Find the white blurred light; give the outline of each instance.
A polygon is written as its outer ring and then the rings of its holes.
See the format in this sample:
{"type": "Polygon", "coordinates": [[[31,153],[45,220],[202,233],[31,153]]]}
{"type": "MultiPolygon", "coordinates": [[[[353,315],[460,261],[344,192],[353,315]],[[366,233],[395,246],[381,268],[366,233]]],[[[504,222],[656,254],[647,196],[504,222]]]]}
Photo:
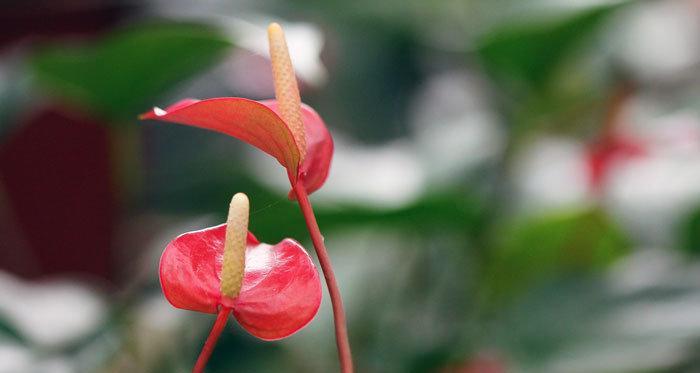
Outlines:
{"type": "Polygon", "coordinates": [[[267,98],[271,98],[275,96],[273,78],[270,63],[267,57],[247,50],[238,50],[230,56],[223,66],[226,84],[235,92],[241,92],[242,96],[267,98]]]}
{"type": "Polygon", "coordinates": [[[645,338],[658,338],[662,336],[670,338],[689,338],[697,336],[700,332],[700,294],[691,296],[679,296],[667,301],[651,300],[636,302],[630,304],[613,314],[607,322],[610,327],[632,337],[645,338]]]}
{"type": "Polygon", "coordinates": [[[137,306],[135,312],[137,316],[136,324],[139,324],[139,328],[144,328],[149,330],[149,332],[169,332],[181,326],[181,323],[189,313],[186,311],[175,308],[160,293],[156,296],[149,297],[137,306]]]}
{"type": "MultiPolygon", "coordinates": [[[[320,57],[325,42],[325,38],[320,28],[311,23],[305,22],[289,22],[268,14],[257,13],[251,9],[259,8],[255,3],[247,4],[240,4],[236,7],[232,7],[230,1],[211,0],[207,1],[198,1],[195,7],[190,1],[168,0],[154,0],[147,3],[151,11],[159,17],[166,17],[178,20],[192,20],[216,25],[226,32],[231,41],[236,48],[242,48],[264,57],[268,58],[268,42],[266,30],[269,23],[275,20],[283,26],[288,44],[291,59],[298,77],[310,86],[318,87],[324,85],[328,78],[328,72],[320,57]]],[[[225,79],[230,79],[229,73],[225,79]]],[[[236,87],[245,89],[246,86],[236,87]]],[[[269,65],[264,68],[270,70],[269,65]]],[[[256,91],[251,94],[256,95],[256,91]]]]}
{"type": "Polygon", "coordinates": [[[94,291],[76,282],[65,280],[61,280],[38,282],[24,282],[4,272],[0,272],[0,313],[24,336],[35,344],[49,348],[56,347],[72,342],[93,332],[105,319],[107,307],[102,298],[94,291]]]}
{"type": "Polygon", "coordinates": [[[690,157],[677,157],[658,153],[650,156],[629,161],[616,165],[611,172],[606,190],[606,201],[614,215],[620,218],[636,238],[655,244],[665,245],[672,244],[673,229],[684,214],[700,203],[700,153],[690,157]]]}
{"type": "MultiPolygon", "coordinates": [[[[320,58],[321,52],[325,43],[324,35],[318,27],[310,23],[302,22],[288,22],[280,21],[284,29],[291,59],[297,74],[304,82],[316,87],[324,85],[328,78],[328,73],[320,58]]],[[[269,57],[267,30],[267,26],[270,22],[270,17],[256,16],[248,16],[254,22],[249,22],[236,18],[226,17],[219,22],[230,34],[233,41],[237,46],[251,51],[261,56],[269,57]]]]}
{"type": "Polygon", "coordinates": [[[589,343],[562,350],[557,354],[558,358],[539,372],[564,373],[616,372],[651,371],[658,369],[669,368],[674,364],[680,363],[686,355],[684,341],[657,340],[652,339],[633,342],[619,343],[609,342],[605,343],[598,340],[593,343],[589,343]]]}
{"type": "Polygon", "coordinates": [[[379,146],[367,146],[349,143],[341,138],[336,138],[333,162],[328,181],[317,194],[317,199],[321,201],[348,202],[377,207],[398,207],[412,202],[422,194],[426,183],[426,176],[418,158],[406,142],[396,142],[379,146]]]}
{"type": "Polygon", "coordinates": [[[0,373],[7,373],[28,372],[34,360],[28,349],[17,344],[4,342],[0,344],[0,373]]]}
{"type": "Polygon", "coordinates": [[[163,295],[159,294],[145,299],[134,308],[135,320],[134,326],[132,329],[135,334],[135,343],[134,348],[138,350],[138,356],[144,360],[139,363],[145,366],[152,366],[166,351],[176,351],[178,344],[182,343],[181,337],[183,326],[192,321],[193,313],[175,308],[167,301],[163,295]]]}
{"type": "Polygon", "coordinates": [[[615,52],[620,60],[640,79],[650,81],[676,78],[681,74],[700,62],[700,14],[697,10],[697,5],[690,0],[673,1],[645,2],[632,10],[623,21],[621,28],[613,34],[615,52]]]}
{"type": "Polygon", "coordinates": [[[331,170],[328,181],[318,193],[318,200],[348,201],[379,207],[398,207],[412,202],[422,194],[426,186],[426,175],[418,157],[408,143],[399,141],[374,147],[352,144],[336,139],[336,149],[331,170]]]}
{"type": "Polygon", "coordinates": [[[517,159],[513,173],[516,190],[521,208],[530,211],[536,211],[554,208],[573,207],[590,202],[589,197],[587,167],[584,155],[584,147],[575,141],[562,138],[550,137],[545,137],[537,140],[523,151],[517,159]]]}
{"type": "Polygon", "coordinates": [[[609,273],[609,283],[612,291],[622,296],[646,290],[652,287],[665,284],[669,274],[680,268],[684,258],[680,257],[676,252],[665,249],[642,249],[634,252],[630,255],[617,262],[609,273]]]}
{"type": "Polygon", "coordinates": [[[635,120],[635,126],[628,129],[644,140],[648,154],[631,160],[613,165],[606,188],[605,200],[610,210],[638,240],[657,245],[672,245],[682,218],[700,205],[700,119],[697,114],[686,111],[677,112],[667,115],[658,115],[641,108],[644,113],[635,120]]]}
{"type": "Polygon", "coordinates": [[[40,373],[38,372],[53,373],[74,373],[78,371],[73,363],[67,359],[60,357],[52,357],[47,359],[38,361],[33,368],[28,371],[40,373]]]}
{"type": "MultiPolygon", "coordinates": [[[[312,196],[318,202],[349,203],[371,207],[384,208],[400,207],[415,201],[424,192],[427,183],[425,170],[416,153],[409,143],[399,141],[378,146],[368,146],[352,143],[334,134],[335,150],[329,176],[323,187],[312,196]]],[[[281,194],[289,191],[289,182],[283,169],[274,159],[256,149],[250,148],[251,159],[249,171],[258,177],[260,181],[274,188],[281,194]]]]}
{"type": "Polygon", "coordinates": [[[642,118],[636,122],[639,125],[633,130],[637,132],[639,136],[645,138],[653,154],[661,154],[673,157],[692,157],[700,154],[700,117],[695,113],[688,110],[683,110],[666,115],[656,116],[648,114],[653,117],[642,118]]]}
{"type": "Polygon", "coordinates": [[[494,113],[488,108],[486,99],[481,94],[484,90],[484,84],[475,77],[463,71],[448,71],[434,76],[424,85],[414,99],[410,115],[417,151],[423,163],[432,185],[460,181],[469,170],[497,157],[502,152],[505,136],[503,130],[498,125],[494,113]]]}

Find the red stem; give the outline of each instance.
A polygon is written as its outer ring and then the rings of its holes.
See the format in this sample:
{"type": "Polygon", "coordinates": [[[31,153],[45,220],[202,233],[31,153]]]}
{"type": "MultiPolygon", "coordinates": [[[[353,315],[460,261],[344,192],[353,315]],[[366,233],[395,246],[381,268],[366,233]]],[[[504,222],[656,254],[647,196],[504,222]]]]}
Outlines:
{"type": "Polygon", "coordinates": [[[340,364],[342,373],[351,373],[354,371],[351,351],[347,330],[346,319],[341,296],[335,277],[330,259],[324,243],[324,239],[321,234],[311,205],[306,191],[304,187],[301,183],[297,183],[293,188],[296,195],[321,266],[327,285],[331,300],[334,319],[336,340],[338,351],[340,364]]]}
{"type": "Polygon", "coordinates": [[[208,337],[202,349],[195,365],[192,371],[194,373],[202,373],[214,349],[218,339],[224,329],[232,309],[223,306],[219,311],[216,320],[208,337]]]}

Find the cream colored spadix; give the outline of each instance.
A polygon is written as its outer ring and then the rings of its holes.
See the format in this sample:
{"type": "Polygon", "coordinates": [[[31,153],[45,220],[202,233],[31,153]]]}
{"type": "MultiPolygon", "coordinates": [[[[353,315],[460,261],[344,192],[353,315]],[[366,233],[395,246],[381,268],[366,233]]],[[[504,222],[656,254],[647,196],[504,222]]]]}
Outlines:
{"type": "Polygon", "coordinates": [[[237,297],[240,291],[243,279],[245,264],[245,256],[247,237],[249,218],[249,198],[243,193],[236,193],[232,199],[229,208],[225,238],[223,260],[221,275],[221,292],[223,296],[231,298],[237,297]]]}
{"type": "Polygon", "coordinates": [[[269,50],[273,74],[275,93],[282,119],[287,123],[298,146],[300,155],[300,164],[303,160],[306,152],[306,140],[304,127],[301,114],[301,103],[299,90],[294,70],[289,53],[284,33],[280,25],[276,23],[271,23],[268,28],[269,50]]]}

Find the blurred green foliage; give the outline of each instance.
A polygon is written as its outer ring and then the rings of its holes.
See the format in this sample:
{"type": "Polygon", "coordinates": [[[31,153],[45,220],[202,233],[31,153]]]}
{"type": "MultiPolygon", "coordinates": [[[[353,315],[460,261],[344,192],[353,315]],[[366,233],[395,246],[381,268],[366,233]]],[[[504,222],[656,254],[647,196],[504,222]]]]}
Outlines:
{"type": "Polygon", "coordinates": [[[502,228],[496,236],[496,242],[491,266],[487,273],[487,280],[494,299],[511,299],[514,294],[529,288],[535,283],[554,276],[575,272],[587,272],[605,267],[628,252],[630,243],[625,236],[603,212],[597,209],[587,209],[579,211],[569,211],[530,218],[502,228]]]}
{"type": "Polygon", "coordinates": [[[700,254],[700,208],[694,210],[689,214],[688,214],[683,223],[679,232],[681,250],[694,255],[700,254]]]}
{"type": "Polygon", "coordinates": [[[552,78],[564,62],[576,48],[581,46],[581,42],[594,34],[603,20],[613,11],[619,7],[620,3],[610,3],[605,5],[591,8],[568,16],[562,19],[532,21],[524,24],[507,24],[488,33],[478,43],[476,49],[486,70],[499,82],[503,84],[506,91],[527,94],[548,88],[552,78]]]}
{"type": "Polygon", "coordinates": [[[18,343],[24,344],[28,343],[18,330],[11,320],[7,320],[5,316],[0,314],[0,335],[4,339],[8,339],[18,343]]]}
{"type": "Polygon", "coordinates": [[[149,23],[128,26],[91,45],[68,47],[61,45],[48,47],[37,53],[32,62],[32,69],[39,82],[58,98],[75,102],[113,120],[131,119],[152,105],[156,97],[191,76],[212,65],[232,46],[231,42],[215,29],[199,24],[171,23],[149,23]]]}

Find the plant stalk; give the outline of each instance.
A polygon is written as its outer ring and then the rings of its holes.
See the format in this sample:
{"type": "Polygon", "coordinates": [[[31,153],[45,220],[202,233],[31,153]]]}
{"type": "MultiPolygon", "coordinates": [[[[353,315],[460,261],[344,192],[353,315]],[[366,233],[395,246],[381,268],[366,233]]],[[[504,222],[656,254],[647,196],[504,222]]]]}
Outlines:
{"type": "Polygon", "coordinates": [[[206,340],[194,367],[192,371],[194,373],[202,373],[205,367],[226,324],[229,316],[232,310],[229,308],[222,306],[217,315],[216,320],[209,335],[206,340]]]}
{"type": "Polygon", "coordinates": [[[347,329],[346,318],[341,295],[336,280],[330,259],[324,243],[324,239],[320,232],[318,224],[306,191],[301,182],[297,182],[293,188],[306,223],[307,228],[311,236],[312,242],[317,254],[330,296],[332,305],[335,329],[335,333],[340,365],[342,373],[351,373],[354,371],[353,366],[352,356],[347,329]]]}

